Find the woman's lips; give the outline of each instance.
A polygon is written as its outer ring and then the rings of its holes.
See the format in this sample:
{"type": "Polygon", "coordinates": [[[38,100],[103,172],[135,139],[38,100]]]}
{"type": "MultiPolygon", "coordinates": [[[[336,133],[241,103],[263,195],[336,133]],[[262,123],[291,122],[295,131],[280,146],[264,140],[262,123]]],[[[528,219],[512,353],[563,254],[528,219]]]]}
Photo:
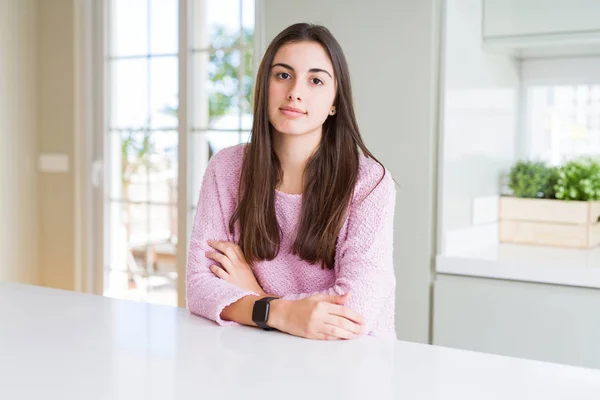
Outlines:
{"type": "Polygon", "coordinates": [[[280,112],[285,115],[287,116],[294,117],[299,117],[304,115],[307,113],[300,111],[300,110],[288,107],[282,107],[284,108],[280,108],[280,112]]]}

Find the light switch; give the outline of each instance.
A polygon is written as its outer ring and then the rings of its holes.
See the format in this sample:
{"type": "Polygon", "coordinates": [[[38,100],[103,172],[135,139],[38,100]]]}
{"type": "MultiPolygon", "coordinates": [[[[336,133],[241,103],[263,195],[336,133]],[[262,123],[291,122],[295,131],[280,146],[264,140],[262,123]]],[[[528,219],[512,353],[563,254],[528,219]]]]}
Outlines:
{"type": "Polygon", "coordinates": [[[65,154],[48,153],[44,154],[41,154],[39,158],[39,172],[58,173],[65,173],[69,171],[69,160],[68,155],[65,154]]]}

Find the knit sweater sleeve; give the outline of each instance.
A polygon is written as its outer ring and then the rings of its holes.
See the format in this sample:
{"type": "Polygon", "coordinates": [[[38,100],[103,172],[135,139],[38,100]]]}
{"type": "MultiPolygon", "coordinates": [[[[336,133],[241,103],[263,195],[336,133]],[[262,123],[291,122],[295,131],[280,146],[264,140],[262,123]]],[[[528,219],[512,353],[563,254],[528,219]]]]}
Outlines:
{"type": "Polygon", "coordinates": [[[385,309],[385,302],[394,298],[393,294],[396,284],[393,262],[393,224],[396,192],[393,180],[387,170],[383,179],[377,184],[382,175],[380,167],[377,179],[373,179],[373,174],[365,180],[373,184],[363,185],[362,198],[355,199],[351,205],[348,220],[348,228],[346,238],[338,243],[334,268],[336,277],[334,285],[329,289],[319,292],[284,295],[284,299],[296,300],[317,294],[337,295],[351,292],[351,296],[345,306],[357,312],[367,320],[367,327],[369,332],[377,323],[381,310],[385,309]]]}
{"type": "Polygon", "coordinates": [[[188,257],[186,283],[187,293],[187,308],[193,313],[214,321],[223,326],[228,325],[239,325],[235,322],[222,320],[220,314],[225,307],[248,295],[256,295],[256,293],[242,289],[217,277],[208,267],[216,262],[204,256],[206,251],[215,251],[207,245],[207,240],[233,241],[228,229],[229,219],[233,202],[229,199],[224,199],[228,194],[227,185],[231,185],[231,178],[224,175],[224,171],[228,171],[232,169],[226,154],[226,150],[222,150],[210,160],[205,172],[201,189],[191,237],[188,257]]]}

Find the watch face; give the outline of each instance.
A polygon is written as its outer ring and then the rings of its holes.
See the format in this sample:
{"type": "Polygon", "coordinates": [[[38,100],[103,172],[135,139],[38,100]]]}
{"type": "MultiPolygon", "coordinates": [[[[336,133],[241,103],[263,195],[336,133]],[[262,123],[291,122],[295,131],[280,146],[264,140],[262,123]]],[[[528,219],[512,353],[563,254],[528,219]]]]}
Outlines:
{"type": "Polygon", "coordinates": [[[253,309],[252,316],[252,320],[257,323],[259,322],[262,323],[266,323],[268,317],[269,303],[270,302],[266,301],[259,300],[255,302],[253,309]]]}

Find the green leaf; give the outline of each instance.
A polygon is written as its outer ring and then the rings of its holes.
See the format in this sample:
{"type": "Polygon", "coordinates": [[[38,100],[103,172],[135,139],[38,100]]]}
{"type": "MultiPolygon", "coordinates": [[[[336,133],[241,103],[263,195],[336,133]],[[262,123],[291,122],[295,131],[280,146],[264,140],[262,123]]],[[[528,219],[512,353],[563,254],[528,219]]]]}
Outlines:
{"type": "Polygon", "coordinates": [[[600,164],[597,159],[589,157],[582,157],[570,161],[561,167],[558,180],[555,186],[556,192],[557,199],[583,201],[600,200],[600,164]]]}
{"type": "Polygon", "coordinates": [[[511,168],[509,186],[512,191],[514,196],[525,198],[555,198],[554,187],[559,178],[559,172],[556,168],[550,167],[545,162],[527,161],[519,161],[511,168]]]}

